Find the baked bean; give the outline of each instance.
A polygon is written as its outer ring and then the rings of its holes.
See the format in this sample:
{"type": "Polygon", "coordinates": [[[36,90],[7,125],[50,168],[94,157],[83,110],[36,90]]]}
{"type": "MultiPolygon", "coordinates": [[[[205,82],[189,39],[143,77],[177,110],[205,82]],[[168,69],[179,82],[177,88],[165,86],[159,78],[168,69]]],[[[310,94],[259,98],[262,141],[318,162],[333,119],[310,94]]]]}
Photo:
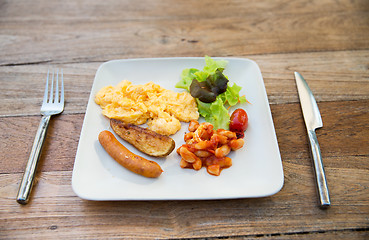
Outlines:
{"type": "Polygon", "coordinates": [[[239,149],[243,147],[244,143],[244,139],[240,138],[239,139],[235,139],[231,140],[229,146],[230,144],[231,149],[234,151],[239,149]]]}
{"type": "Polygon", "coordinates": [[[199,126],[199,125],[198,121],[194,120],[191,120],[189,124],[188,130],[191,132],[192,132],[196,131],[199,126]]]}
{"type": "Polygon", "coordinates": [[[219,158],[224,157],[229,154],[229,153],[231,150],[230,146],[226,145],[222,145],[222,146],[216,149],[215,152],[215,156],[219,158]]]}
{"type": "Polygon", "coordinates": [[[189,125],[189,132],[185,134],[184,139],[186,143],[177,149],[177,153],[181,156],[180,167],[183,168],[191,168],[195,170],[200,170],[203,166],[207,168],[208,173],[218,177],[223,169],[232,166],[232,159],[227,156],[231,150],[236,150],[242,148],[244,144],[244,139],[237,139],[236,133],[234,132],[222,129],[214,130],[212,124],[208,123],[202,123],[200,124],[196,121],[191,121],[189,125]]]}
{"type": "Polygon", "coordinates": [[[194,139],[199,142],[201,141],[208,140],[209,140],[211,136],[213,133],[213,125],[209,123],[205,122],[206,123],[201,123],[194,133],[194,139]]]}
{"type": "Polygon", "coordinates": [[[184,159],[186,162],[190,163],[194,163],[197,159],[198,161],[198,158],[194,153],[190,152],[187,148],[182,146],[180,149],[180,154],[183,160],[184,159]]]}
{"type": "Polygon", "coordinates": [[[194,145],[195,149],[202,150],[204,150],[212,147],[214,145],[209,141],[201,141],[199,142],[194,145]]]}
{"type": "Polygon", "coordinates": [[[232,159],[228,157],[226,157],[218,158],[214,156],[207,158],[204,161],[203,165],[207,166],[214,165],[218,165],[222,168],[227,168],[231,166],[232,166],[232,159]]]}
{"type": "Polygon", "coordinates": [[[210,157],[212,154],[211,152],[202,150],[198,150],[193,153],[198,157],[202,158],[206,157],[210,157]]]}
{"type": "Polygon", "coordinates": [[[222,129],[218,129],[217,132],[220,135],[225,136],[229,139],[233,139],[237,138],[237,136],[235,132],[230,131],[222,129]]]}
{"type": "Polygon", "coordinates": [[[232,159],[228,157],[224,157],[220,162],[219,160],[219,164],[221,168],[227,168],[232,166],[232,159]]]}
{"type": "Polygon", "coordinates": [[[200,170],[202,167],[202,163],[201,159],[197,159],[192,165],[193,169],[196,170],[200,170]]]}
{"type": "Polygon", "coordinates": [[[190,168],[192,165],[191,164],[187,162],[182,158],[180,162],[180,167],[183,168],[190,168]]]}
{"type": "Polygon", "coordinates": [[[192,139],[193,139],[194,133],[192,132],[188,132],[190,133],[186,133],[184,137],[184,141],[187,143],[188,142],[192,139]]]}
{"type": "Polygon", "coordinates": [[[222,145],[227,144],[228,142],[228,138],[226,136],[220,135],[216,133],[214,133],[211,138],[211,141],[215,143],[215,145],[221,144],[222,145]]]}
{"type": "Polygon", "coordinates": [[[212,165],[211,165],[207,167],[207,169],[208,173],[213,175],[218,176],[220,175],[220,166],[216,164],[212,165]]]}

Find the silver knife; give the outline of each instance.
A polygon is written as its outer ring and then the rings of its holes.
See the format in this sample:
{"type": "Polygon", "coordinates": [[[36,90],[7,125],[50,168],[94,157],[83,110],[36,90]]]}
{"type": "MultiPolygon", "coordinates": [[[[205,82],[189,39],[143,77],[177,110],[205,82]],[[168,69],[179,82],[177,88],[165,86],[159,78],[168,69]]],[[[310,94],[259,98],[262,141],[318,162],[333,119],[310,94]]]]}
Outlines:
{"type": "Polygon", "coordinates": [[[326,207],[330,206],[330,200],[328,188],[323,164],[320,149],[316,135],[315,130],[319,128],[323,127],[321,116],[315,99],[307,83],[300,73],[296,72],[294,73],[298,91],[302,110],[303,115],[309,139],[315,173],[315,177],[317,185],[320,204],[321,207],[326,207]]]}

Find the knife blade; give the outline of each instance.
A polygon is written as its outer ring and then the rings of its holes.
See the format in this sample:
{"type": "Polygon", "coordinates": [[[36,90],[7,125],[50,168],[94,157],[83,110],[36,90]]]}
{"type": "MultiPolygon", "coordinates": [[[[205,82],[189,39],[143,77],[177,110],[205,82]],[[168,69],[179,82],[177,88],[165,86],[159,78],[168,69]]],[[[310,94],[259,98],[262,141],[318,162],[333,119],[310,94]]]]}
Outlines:
{"type": "Polygon", "coordinates": [[[319,128],[323,127],[322,119],[319,110],[318,106],[312,92],[309,87],[307,83],[300,73],[296,72],[294,73],[298,92],[302,111],[309,139],[311,153],[312,155],[313,164],[319,199],[320,207],[327,207],[331,205],[330,201],[329,192],[322,159],[321,154],[320,148],[315,131],[318,127],[319,128]]]}

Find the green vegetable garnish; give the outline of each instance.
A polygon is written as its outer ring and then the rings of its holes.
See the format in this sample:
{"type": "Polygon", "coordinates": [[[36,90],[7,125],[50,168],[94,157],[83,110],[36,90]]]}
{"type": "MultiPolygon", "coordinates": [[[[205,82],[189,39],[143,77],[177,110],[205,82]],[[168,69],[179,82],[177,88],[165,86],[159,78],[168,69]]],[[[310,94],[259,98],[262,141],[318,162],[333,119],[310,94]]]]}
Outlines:
{"type": "Polygon", "coordinates": [[[233,106],[237,104],[238,103],[246,103],[247,101],[245,97],[246,96],[240,96],[239,93],[241,89],[241,87],[237,85],[235,84],[237,83],[233,83],[232,87],[228,85],[226,92],[225,91],[224,95],[220,95],[224,102],[228,103],[231,106],[233,106]]]}
{"type": "Polygon", "coordinates": [[[181,88],[185,89],[189,91],[189,86],[191,85],[192,81],[195,77],[195,75],[194,74],[200,70],[192,68],[188,69],[184,69],[182,72],[181,77],[181,81],[178,82],[174,87],[181,88]]]}
{"type": "Polygon", "coordinates": [[[218,97],[214,102],[210,103],[204,103],[197,99],[199,114],[203,117],[204,117],[206,122],[212,123],[214,127],[214,129],[228,129],[230,118],[228,111],[224,106],[224,103],[221,98],[218,97]]]}
{"type": "Polygon", "coordinates": [[[205,118],[205,121],[212,123],[215,129],[229,129],[230,116],[225,106],[226,105],[233,106],[239,103],[243,103],[247,102],[245,96],[239,96],[240,89],[242,88],[234,83],[230,87],[228,79],[223,73],[224,70],[228,63],[226,60],[214,60],[207,56],[205,56],[205,62],[206,64],[202,71],[193,68],[185,69],[182,72],[180,81],[175,86],[178,88],[183,88],[190,92],[193,97],[196,98],[200,115],[205,118]]]}
{"type": "Polygon", "coordinates": [[[205,81],[203,81],[199,82],[196,78],[193,79],[189,89],[190,93],[194,98],[198,98],[201,101],[206,103],[210,103],[215,101],[217,96],[227,90],[227,86],[228,80],[222,73],[221,71],[217,69],[215,73],[208,76],[205,81]]]}

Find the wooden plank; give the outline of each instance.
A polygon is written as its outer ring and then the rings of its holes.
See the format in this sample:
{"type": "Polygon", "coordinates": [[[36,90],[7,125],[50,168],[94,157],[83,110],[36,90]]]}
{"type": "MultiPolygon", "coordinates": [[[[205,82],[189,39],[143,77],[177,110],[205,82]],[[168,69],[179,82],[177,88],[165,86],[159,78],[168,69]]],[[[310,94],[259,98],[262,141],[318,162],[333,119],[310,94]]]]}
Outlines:
{"type": "Polygon", "coordinates": [[[71,188],[71,171],[44,172],[40,174],[34,189],[31,202],[24,207],[14,201],[21,174],[0,174],[0,203],[3,207],[0,211],[1,238],[9,236],[19,238],[37,233],[37,237],[45,238],[60,237],[78,238],[82,235],[86,238],[104,237],[105,238],[123,236],[129,238],[174,238],[236,236],[279,234],[289,234],[305,232],[323,232],[333,230],[361,230],[368,227],[368,209],[367,188],[369,183],[368,178],[368,170],[346,169],[341,168],[330,174],[330,180],[335,179],[335,185],[331,184],[333,206],[325,211],[317,207],[317,201],[314,196],[315,190],[312,180],[309,166],[298,166],[288,163],[284,163],[286,178],[284,189],[275,195],[267,198],[212,201],[155,201],[99,202],[82,200],[75,196],[71,188]],[[360,184],[362,189],[356,189],[360,184]]]}
{"type": "Polygon", "coordinates": [[[0,116],[8,116],[35,115],[39,117],[48,69],[59,68],[63,68],[65,91],[65,106],[64,113],[71,114],[85,112],[95,74],[98,68],[101,63],[89,63],[87,64],[82,63],[78,64],[54,65],[32,65],[5,67],[0,67],[0,91],[4,93],[0,95],[0,100],[2,103],[0,107],[0,116]]]}
{"type": "Polygon", "coordinates": [[[244,2],[232,1],[220,1],[216,4],[212,1],[186,1],[175,5],[170,1],[162,1],[157,5],[146,1],[131,7],[129,1],[112,1],[108,4],[102,5],[91,2],[84,2],[83,7],[77,3],[61,4],[56,2],[40,1],[36,4],[27,1],[3,4],[3,11],[0,17],[0,35],[2,39],[0,47],[0,66],[6,66],[43,63],[100,62],[112,59],[140,57],[195,56],[227,56],[276,53],[349,50],[364,50],[369,48],[369,20],[368,15],[369,7],[365,0],[357,1],[341,0],[338,4],[330,0],[310,2],[306,0],[295,3],[286,0],[276,3],[253,1],[244,2]],[[189,8],[194,11],[182,11],[189,8]]]}
{"type": "Polygon", "coordinates": [[[103,5],[95,2],[70,2],[63,4],[57,2],[41,0],[35,0],[33,4],[20,0],[18,1],[9,1],[3,4],[4,8],[4,13],[1,17],[8,20],[27,21],[34,19],[45,19],[51,17],[50,21],[55,21],[59,19],[64,19],[87,20],[93,22],[97,22],[103,19],[144,20],[167,19],[183,19],[222,18],[227,17],[232,13],[240,17],[250,15],[272,12],[280,14],[295,13],[306,13],[314,11],[323,12],[338,12],[346,11],[352,13],[369,10],[369,6],[365,0],[347,1],[349,0],[326,0],[316,1],[302,0],[298,2],[285,0],[273,1],[274,2],[262,1],[256,1],[234,0],[229,2],[216,0],[204,0],[200,2],[196,0],[178,1],[164,0],[156,2],[149,0],[142,0],[134,4],[128,0],[123,0],[118,2],[113,0],[106,0],[103,5]],[[44,15],[37,15],[41,11],[45,13],[44,15]],[[38,6],[43,5],[42,9],[38,6]],[[211,12],[209,6],[211,5],[211,12]]]}
{"type": "MultiPolygon", "coordinates": [[[[296,87],[293,72],[298,71],[306,78],[318,102],[323,101],[354,100],[369,99],[369,81],[368,66],[369,50],[361,51],[323,52],[311,53],[238,56],[254,60],[260,67],[264,80],[270,104],[295,103],[299,101],[296,87]]],[[[50,66],[41,64],[42,65],[32,65],[0,67],[0,91],[4,93],[0,95],[0,116],[15,116],[34,115],[39,116],[40,107],[42,102],[43,90],[47,71],[50,66]],[[27,91],[23,90],[27,85],[27,91]]],[[[55,64],[51,66],[63,68],[64,72],[66,102],[64,114],[79,113],[85,112],[95,74],[101,62],[94,63],[55,64]]]]}
{"type": "Polygon", "coordinates": [[[334,52],[320,52],[308,53],[286,54],[261,55],[249,56],[259,64],[264,80],[270,104],[278,104],[299,102],[296,86],[293,74],[294,70],[300,72],[305,78],[314,94],[315,97],[318,102],[325,101],[342,101],[368,99],[369,93],[369,67],[368,63],[369,51],[338,51],[334,52]]]}
{"type": "MultiPolygon", "coordinates": [[[[64,170],[71,170],[73,166],[84,116],[80,114],[78,115],[60,115],[56,116],[51,119],[38,168],[41,171],[64,170]]],[[[6,141],[5,141],[0,154],[1,158],[0,162],[3,166],[0,173],[20,172],[24,171],[32,146],[39,122],[41,117],[17,117],[13,118],[0,118],[0,123],[1,129],[7,129],[7,131],[2,131],[0,134],[6,141]],[[24,149],[24,151],[19,151],[20,149],[24,149]]]]}
{"type": "MultiPolygon", "coordinates": [[[[367,127],[369,123],[369,111],[368,107],[369,101],[326,102],[318,104],[322,116],[323,124],[322,128],[316,130],[323,157],[328,165],[340,167],[347,167],[368,169],[369,165],[366,162],[369,155],[369,139],[365,137],[369,132],[367,127]],[[353,157],[354,161],[349,164],[342,158],[349,157],[353,157]]],[[[308,137],[307,136],[304,122],[299,104],[285,104],[283,105],[272,105],[271,109],[282,158],[294,161],[295,164],[305,158],[309,159],[308,137]],[[285,153],[289,155],[284,158],[285,153]]]]}
{"type": "MultiPolygon", "coordinates": [[[[343,239],[361,239],[365,240],[369,237],[369,233],[368,229],[363,229],[353,230],[350,229],[346,230],[334,230],[328,231],[306,232],[284,233],[264,234],[250,235],[225,238],[230,240],[247,239],[280,239],[287,240],[294,239],[305,240],[303,239],[309,240],[313,239],[318,240],[334,239],[338,240],[343,239]]],[[[214,239],[225,239],[221,237],[219,237],[214,239]]]]}

